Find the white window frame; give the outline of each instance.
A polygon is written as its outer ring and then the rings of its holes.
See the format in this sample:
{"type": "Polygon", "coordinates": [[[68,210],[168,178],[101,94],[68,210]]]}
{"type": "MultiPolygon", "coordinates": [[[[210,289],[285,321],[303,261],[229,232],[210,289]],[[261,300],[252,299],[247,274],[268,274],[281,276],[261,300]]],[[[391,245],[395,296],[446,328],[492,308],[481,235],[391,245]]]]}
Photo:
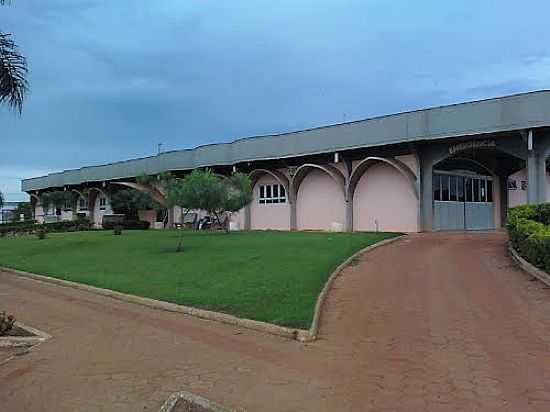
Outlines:
{"type": "Polygon", "coordinates": [[[78,210],[83,211],[87,211],[89,206],[88,203],[87,199],[81,197],[80,199],[79,197],[78,210]]]}
{"type": "Polygon", "coordinates": [[[100,197],[99,200],[99,209],[102,210],[106,210],[107,202],[107,201],[106,197],[100,197]]]}
{"type": "Polygon", "coordinates": [[[283,185],[277,184],[269,184],[265,185],[260,185],[258,188],[258,204],[277,204],[286,203],[286,191],[283,185]],[[278,194],[275,197],[275,192],[278,194]],[[269,191],[269,196],[267,195],[269,191]]]}

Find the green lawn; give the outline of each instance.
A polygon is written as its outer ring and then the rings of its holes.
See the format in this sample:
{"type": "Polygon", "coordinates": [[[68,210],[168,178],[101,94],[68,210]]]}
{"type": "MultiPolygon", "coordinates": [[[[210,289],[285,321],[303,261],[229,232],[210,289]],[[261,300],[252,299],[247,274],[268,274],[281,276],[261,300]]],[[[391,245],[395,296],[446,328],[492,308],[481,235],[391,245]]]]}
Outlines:
{"type": "Polygon", "coordinates": [[[223,233],[185,232],[185,252],[175,253],[179,231],[145,231],[126,231],[120,236],[114,236],[111,231],[102,231],[49,234],[45,240],[39,240],[34,236],[0,238],[0,265],[142,296],[228,313],[241,317],[293,327],[309,328],[316,300],[332,270],[354,252],[364,247],[395,235],[387,233],[336,233],[298,232],[245,232],[223,233]]]}

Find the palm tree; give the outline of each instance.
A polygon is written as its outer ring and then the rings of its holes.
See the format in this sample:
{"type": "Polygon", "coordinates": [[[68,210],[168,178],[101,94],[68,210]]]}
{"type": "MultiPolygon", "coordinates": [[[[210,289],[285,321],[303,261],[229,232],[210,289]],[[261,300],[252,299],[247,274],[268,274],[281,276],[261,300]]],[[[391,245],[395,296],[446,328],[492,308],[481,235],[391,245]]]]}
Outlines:
{"type": "MultiPolygon", "coordinates": [[[[28,83],[26,79],[28,71],[25,57],[20,54],[16,45],[13,41],[10,33],[5,33],[0,30],[0,104],[6,104],[12,109],[21,113],[24,98],[28,89],[28,83]]],[[[0,5],[9,4],[11,0],[0,0],[0,5]]]]}

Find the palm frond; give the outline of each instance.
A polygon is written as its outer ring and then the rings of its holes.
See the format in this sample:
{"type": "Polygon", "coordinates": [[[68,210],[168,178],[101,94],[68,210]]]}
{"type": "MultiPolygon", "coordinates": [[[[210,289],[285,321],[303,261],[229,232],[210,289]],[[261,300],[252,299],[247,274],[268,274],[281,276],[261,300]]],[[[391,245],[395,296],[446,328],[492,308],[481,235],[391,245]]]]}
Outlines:
{"type": "MultiPolygon", "coordinates": [[[[28,71],[25,57],[20,54],[16,45],[11,38],[10,34],[0,32],[0,103],[6,104],[13,109],[21,113],[23,101],[28,90],[28,84],[26,77],[28,71]]],[[[1,2],[6,0],[0,0],[1,2]]]]}

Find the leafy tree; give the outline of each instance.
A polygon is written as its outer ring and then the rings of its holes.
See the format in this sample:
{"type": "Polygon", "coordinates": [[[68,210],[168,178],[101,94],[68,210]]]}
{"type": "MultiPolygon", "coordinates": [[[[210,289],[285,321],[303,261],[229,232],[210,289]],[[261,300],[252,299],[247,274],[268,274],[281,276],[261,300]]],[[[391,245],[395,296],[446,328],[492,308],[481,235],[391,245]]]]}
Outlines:
{"type": "Polygon", "coordinates": [[[20,202],[15,210],[14,209],[12,220],[15,222],[20,220],[20,215],[24,215],[24,220],[31,220],[32,218],[32,210],[30,202],[20,202]]]}
{"type": "Polygon", "coordinates": [[[3,207],[4,203],[4,197],[2,192],[0,190],[0,210],[3,207]]]}
{"type": "Polygon", "coordinates": [[[55,209],[55,215],[60,216],[62,210],[66,204],[73,204],[76,198],[76,193],[69,191],[65,191],[59,190],[57,191],[44,192],[40,197],[40,202],[42,206],[43,210],[45,214],[51,205],[53,205],[55,209]]]}
{"type": "Polygon", "coordinates": [[[138,219],[138,210],[148,210],[153,209],[157,210],[163,206],[153,200],[150,194],[131,189],[123,189],[112,193],[111,196],[111,206],[114,212],[126,215],[127,218],[132,219],[138,219]]]}
{"type": "MultiPolygon", "coordinates": [[[[28,83],[26,79],[28,71],[25,57],[20,54],[16,45],[12,39],[11,34],[0,31],[0,103],[6,104],[12,109],[21,113],[23,102],[28,89],[28,83]]],[[[0,0],[0,6],[10,2],[9,0],[0,0]]]]}
{"type": "MultiPolygon", "coordinates": [[[[229,231],[229,224],[230,214],[241,209],[252,200],[252,187],[250,179],[247,174],[236,173],[226,179],[224,179],[216,175],[210,170],[201,170],[197,169],[188,174],[184,179],[172,181],[167,187],[167,203],[170,207],[176,205],[181,207],[186,213],[190,210],[203,210],[215,216],[219,224],[222,224],[220,216],[225,215],[224,224],[226,231],[229,231]]],[[[182,251],[183,235],[183,230],[179,240],[177,251],[182,251]]]]}

